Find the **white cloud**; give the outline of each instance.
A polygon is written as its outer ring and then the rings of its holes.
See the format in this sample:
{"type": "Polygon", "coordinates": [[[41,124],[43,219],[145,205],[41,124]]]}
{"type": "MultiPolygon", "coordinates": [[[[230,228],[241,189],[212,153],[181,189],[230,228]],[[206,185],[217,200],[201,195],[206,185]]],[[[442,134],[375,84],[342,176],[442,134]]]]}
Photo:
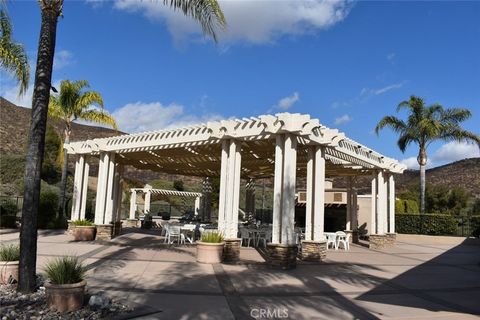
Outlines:
{"type": "Polygon", "coordinates": [[[159,102],[144,103],[142,102],[130,103],[114,111],[113,114],[121,130],[130,133],[156,130],[170,128],[181,127],[211,121],[221,120],[224,117],[214,114],[208,114],[200,116],[186,114],[183,106],[175,103],[164,105],[159,102]]]}
{"type": "Polygon", "coordinates": [[[416,157],[410,157],[402,160],[400,160],[400,163],[404,164],[408,169],[413,170],[418,170],[419,168],[418,162],[416,157]]]}
{"type": "Polygon", "coordinates": [[[478,145],[465,142],[450,142],[443,145],[436,151],[432,157],[432,161],[435,163],[447,163],[456,161],[468,158],[480,157],[480,151],[478,145]]]}
{"type": "Polygon", "coordinates": [[[402,81],[402,82],[392,84],[381,88],[371,89],[367,88],[363,88],[360,93],[360,97],[368,97],[374,95],[380,95],[392,90],[402,88],[406,81],[402,81]]]}
{"type": "Polygon", "coordinates": [[[73,54],[70,51],[66,50],[61,50],[57,52],[56,52],[54,56],[54,60],[53,65],[54,70],[58,70],[73,63],[74,62],[73,58],[73,54]]]}
{"type": "Polygon", "coordinates": [[[353,118],[347,114],[342,115],[342,116],[335,119],[334,124],[337,125],[345,124],[353,120],[353,118]]]}
{"type": "MultiPolygon", "coordinates": [[[[227,26],[226,30],[219,33],[219,38],[225,42],[240,41],[257,44],[273,42],[284,35],[299,35],[307,33],[313,33],[332,26],[341,21],[348,15],[353,5],[353,1],[343,0],[311,0],[297,1],[293,0],[271,1],[254,1],[220,0],[220,5],[225,15],[227,26]]],[[[177,40],[181,40],[193,36],[201,35],[201,28],[193,19],[185,17],[182,12],[175,12],[160,1],[119,0],[115,2],[115,8],[132,12],[139,12],[152,21],[160,21],[165,23],[172,36],[177,40]]]]}
{"type": "Polygon", "coordinates": [[[294,92],[292,95],[285,97],[279,100],[276,107],[283,110],[286,110],[292,107],[295,103],[299,101],[300,97],[298,92],[294,92]]]}
{"type": "Polygon", "coordinates": [[[19,89],[19,85],[12,85],[10,86],[6,85],[2,85],[1,89],[0,90],[0,96],[4,97],[7,100],[18,106],[26,107],[30,109],[32,105],[33,85],[30,85],[27,90],[25,94],[21,96],[18,96],[19,89]]]}

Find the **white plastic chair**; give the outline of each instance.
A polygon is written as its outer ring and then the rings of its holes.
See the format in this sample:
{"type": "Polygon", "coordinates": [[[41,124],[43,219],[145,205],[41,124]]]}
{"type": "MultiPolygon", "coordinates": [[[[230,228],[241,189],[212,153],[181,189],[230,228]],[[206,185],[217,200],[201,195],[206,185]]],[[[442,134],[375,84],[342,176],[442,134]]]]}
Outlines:
{"type": "Polygon", "coordinates": [[[185,235],[181,233],[180,226],[170,226],[168,230],[169,231],[168,236],[168,243],[172,244],[176,239],[178,244],[185,244],[185,235]]]}
{"type": "Polygon", "coordinates": [[[337,239],[336,245],[336,249],[337,251],[341,243],[344,249],[345,250],[349,250],[349,244],[350,234],[346,234],[345,232],[339,231],[337,233],[336,231],[337,239]]]}
{"type": "Polygon", "coordinates": [[[162,230],[162,234],[160,234],[164,236],[164,243],[167,243],[167,240],[169,243],[169,231],[170,225],[167,223],[163,225],[162,230]]]}
{"type": "Polygon", "coordinates": [[[242,242],[241,244],[243,245],[245,239],[247,242],[247,247],[251,246],[250,245],[250,243],[252,240],[254,245],[255,243],[255,238],[253,234],[252,236],[252,232],[251,232],[247,229],[244,228],[240,229],[240,230],[242,242]]]}
{"type": "Polygon", "coordinates": [[[266,230],[264,231],[259,233],[257,240],[257,247],[259,246],[260,242],[263,242],[264,247],[266,247],[268,242],[271,242],[272,232],[271,230],[266,230]]]}
{"type": "Polygon", "coordinates": [[[330,247],[331,244],[332,246],[332,248],[335,249],[337,248],[336,234],[326,234],[327,242],[327,249],[331,248],[330,247]]]}

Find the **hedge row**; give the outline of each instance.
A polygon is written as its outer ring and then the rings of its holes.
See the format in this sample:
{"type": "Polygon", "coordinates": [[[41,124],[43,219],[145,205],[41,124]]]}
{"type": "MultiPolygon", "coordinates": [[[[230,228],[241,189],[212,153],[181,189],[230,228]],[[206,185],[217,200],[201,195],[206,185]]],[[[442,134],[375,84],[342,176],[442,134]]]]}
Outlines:
{"type": "Polygon", "coordinates": [[[412,234],[443,235],[452,235],[456,233],[458,223],[454,217],[450,215],[434,214],[396,214],[395,223],[396,224],[395,228],[397,233],[412,234]]]}
{"type": "Polygon", "coordinates": [[[471,234],[476,237],[480,237],[480,215],[475,215],[477,216],[471,216],[470,218],[470,222],[471,234]]]}

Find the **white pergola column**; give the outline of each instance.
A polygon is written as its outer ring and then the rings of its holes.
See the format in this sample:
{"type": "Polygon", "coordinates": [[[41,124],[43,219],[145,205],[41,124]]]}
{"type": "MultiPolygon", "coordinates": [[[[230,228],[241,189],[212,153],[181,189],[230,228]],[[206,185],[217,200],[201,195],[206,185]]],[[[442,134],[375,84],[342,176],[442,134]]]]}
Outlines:
{"type": "Polygon", "coordinates": [[[97,185],[96,199],[95,212],[95,224],[99,225],[104,224],[105,210],[105,206],[107,190],[107,184],[109,165],[109,159],[110,155],[106,152],[101,152],[99,158],[99,167],[97,185]]]}
{"type": "Polygon", "coordinates": [[[386,211],[385,213],[386,205],[386,186],[385,184],[383,172],[381,170],[378,172],[377,179],[378,189],[377,206],[376,204],[377,210],[377,234],[381,235],[385,234],[385,225],[386,211]]]}
{"type": "Polygon", "coordinates": [[[255,180],[253,179],[249,179],[246,184],[245,191],[245,201],[246,201],[245,206],[245,210],[247,213],[251,212],[249,213],[255,214],[255,180]]]}
{"type": "Polygon", "coordinates": [[[151,186],[147,184],[144,188],[145,189],[144,194],[145,192],[144,199],[144,213],[150,213],[151,203],[151,191],[152,187],[151,186]]]}
{"type": "Polygon", "coordinates": [[[225,224],[225,219],[227,204],[228,192],[227,194],[228,176],[228,169],[229,141],[226,140],[222,141],[221,164],[220,183],[219,200],[218,223],[218,231],[225,234],[226,227],[225,224]]]}
{"type": "Polygon", "coordinates": [[[137,207],[136,201],[137,195],[136,191],[135,189],[131,189],[130,203],[129,218],[130,219],[135,219],[135,215],[137,207]]]}
{"type": "Polygon", "coordinates": [[[306,210],[305,217],[306,215],[305,228],[305,240],[309,241],[313,240],[313,232],[314,210],[314,205],[313,201],[315,198],[315,185],[314,181],[315,173],[314,169],[315,157],[315,151],[314,147],[309,147],[307,157],[307,168],[306,191],[306,210]]]}
{"type": "Polygon", "coordinates": [[[389,230],[388,228],[389,233],[395,233],[395,182],[394,175],[390,173],[389,178],[389,207],[389,230]]]}
{"type": "Polygon", "coordinates": [[[74,183],[73,188],[72,211],[71,216],[71,220],[79,220],[80,218],[81,198],[83,186],[83,181],[84,159],[84,155],[79,155],[75,163],[74,183]]]}
{"type": "Polygon", "coordinates": [[[285,134],[284,150],[283,173],[282,199],[281,240],[281,244],[294,245],[296,241],[295,237],[294,228],[295,204],[296,171],[297,149],[296,151],[297,141],[295,136],[291,134],[285,134]]]}
{"type": "Polygon", "coordinates": [[[238,225],[239,203],[240,193],[241,171],[241,147],[240,142],[232,141],[232,146],[233,144],[236,146],[231,148],[231,156],[234,160],[234,174],[232,182],[234,186],[233,191],[233,201],[230,216],[231,219],[230,224],[230,232],[228,238],[238,238],[238,225]]]}
{"type": "Polygon", "coordinates": [[[320,241],[324,240],[324,226],[325,204],[325,151],[324,147],[316,147],[315,154],[315,163],[314,198],[313,200],[314,204],[313,235],[313,241],[320,241]]]}
{"type": "Polygon", "coordinates": [[[81,220],[84,220],[85,218],[86,209],[87,199],[88,188],[89,176],[90,167],[88,162],[87,161],[88,159],[86,155],[84,159],[83,180],[83,186],[81,196],[80,217],[81,220]]]}
{"type": "Polygon", "coordinates": [[[123,190],[123,181],[122,177],[123,171],[123,166],[117,163],[115,171],[114,184],[114,195],[112,221],[116,222],[121,220],[121,205],[123,190]]]}
{"type": "Polygon", "coordinates": [[[358,195],[357,190],[358,189],[354,188],[352,190],[352,221],[351,219],[352,225],[352,230],[354,231],[358,231],[358,195]]]}
{"type": "Polygon", "coordinates": [[[376,206],[377,202],[377,174],[378,173],[374,172],[372,177],[371,184],[371,219],[369,229],[369,233],[370,235],[375,234],[377,234],[377,225],[376,221],[377,217],[377,210],[376,206]]]}
{"type": "Polygon", "coordinates": [[[352,203],[352,177],[348,177],[347,180],[347,195],[346,214],[346,230],[353,230],[352,221],[352,210],[353,212],[352,203]]]}
{"type": "Polygon", "coordinates": [[[196,197],[195,200],[194,208],[194,212],[195,216],[198,216],[200,212],[201,206],[201,197],[196,197]]]}
{"type": "Polygon", "coordinates": [[[115,155],[116,154],[112,153],[109,158],[108,164],[107,187],[106,192],[105,209],[104,224],[109,224],[113,222],[114,200],[115,196],[114,189],[115,176],[116,172],[115,155]]]}
{"type": "Polygon", "coordinates": [[[284,135],[276,135],[275,158],[274,185],[273,205],[272,224],[272,244],[280,244],[281,228],[282,204],[282,196],[283,174],[284,143],[284,135]]]}

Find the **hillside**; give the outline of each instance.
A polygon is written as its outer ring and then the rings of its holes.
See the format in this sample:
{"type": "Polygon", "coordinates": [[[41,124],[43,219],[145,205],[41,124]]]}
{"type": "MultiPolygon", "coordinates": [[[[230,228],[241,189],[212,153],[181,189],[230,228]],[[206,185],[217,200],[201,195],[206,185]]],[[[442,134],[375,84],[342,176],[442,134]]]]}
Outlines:
{"type": "MultiPolygon", "coordinates": [[[[28,137],[28,131],[30,119],[30,109],[17,106],[6,100],[0,97],[0,154],[12,154],[21,155],[25,153],[25,148],[28,137]]],[[[480,158],[473,158],[459,161],[427,170],[427,182],[434,184],[461,186],[469,191],[477,197],[480,197],[480,158]]],[[[121,133],[107,128],[78,124],[74,123],[72,127],[72,141],[91,139],[97,137],[105,137],[117,135],[121,133]]],[[[185,180],[185,182],[199,182],[199,178],[191,177],[175,176],[147,171],[141,171],[129,168],[126,173],[127,177],[141,184],[156,179],[171,181],[178,179],[185,180]]],[[[397,192],[405,191],[409,186],[417,184],[419,175],[418,170],[408,170],[402,175],[398,175],[396,180],[397,192]]],[[[357,185],[365,192],[370,192],[370,182],[368,177],[359,177],[357,185]]],[[[63,126],[57,122],[52,122],[52,124],[59,135],[63,135],[63,126]]],[[[335,187],[346,187],[344,179],[337,178],[335,181],[335,187]]],[[[267,187],[271,187],[271,181],[266,180],[267,187]]],[[[70,160],[69,168],[73,169],[73,164],[70,160]]],[[[92,175],[95,175],[95,166],[93,166],[92,175]]],[[[299,177],[299,185],[302,185],[301,177],[299,177]]]]}

